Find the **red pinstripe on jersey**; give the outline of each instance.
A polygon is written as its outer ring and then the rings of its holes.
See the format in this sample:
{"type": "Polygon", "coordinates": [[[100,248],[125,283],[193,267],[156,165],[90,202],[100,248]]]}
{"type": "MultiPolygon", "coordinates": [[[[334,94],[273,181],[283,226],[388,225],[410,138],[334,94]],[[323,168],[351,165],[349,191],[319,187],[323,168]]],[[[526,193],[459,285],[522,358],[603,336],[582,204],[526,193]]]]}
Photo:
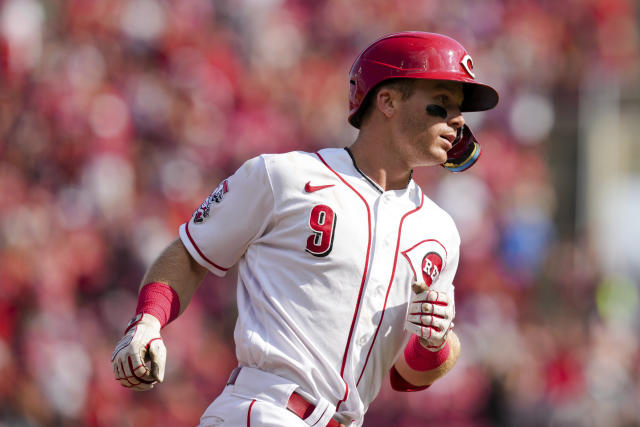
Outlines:
{"type": "Polygon", "coordinates": [[[207,262],[216,268],[222,271],[228,271],[229,269],[230,268],[225,268],[220,266],[209,260],[199,248],[189,232],[189,225],[190,221],[189,220],[186,224],[185,229],[187,235],[191,243],[196,250],[199,255],[207,262]]]}
{"type": "Polygon", "coordinates": [[[247,419],[247,427],[250,427],[251,425],[250,421],[252,408],[256,401],[254,398],[251,403],[248,410],[247,419]]]}
{"type": "Polygon", "coordinates": [[[368,270],[372,236],[371,225],[371,214],[369,205],[363,196],[338,173],[330,167],[320,154],[317,152],[315,153],[325,166],[333,173],[362,200],[367,210],[368,230],[368,239],[367,248],[364,265],[364,269],[362,277],[356,305],[350,329],[343,356],[340,373],[342,380],[345,385],[345,393],[342,399],[337,403],[336,410],[337,412],[342,402],[347,399],[349,392],[349,388],[346,381],[344,379],[344,371],[351,341],[355,326],[357,317],[360,307],[365,282],[368,270]]]}
{"type": "Polygon", "coordinates": [[[356,387],[358,385],[364,373],[372,350],[379,331],[382,324],[389,294],[392,287],[396,269],[399,251],[402,229],[402,225],[406,217],[420,210],[424,204],[424,194],[421,194],[421,201],[418,207],[404,214],[399,223],[398,234],[395,252],[393,267],[383,306],[381,313],[380,320],[375,332],[360,375],[356,383],[356,387]]]}

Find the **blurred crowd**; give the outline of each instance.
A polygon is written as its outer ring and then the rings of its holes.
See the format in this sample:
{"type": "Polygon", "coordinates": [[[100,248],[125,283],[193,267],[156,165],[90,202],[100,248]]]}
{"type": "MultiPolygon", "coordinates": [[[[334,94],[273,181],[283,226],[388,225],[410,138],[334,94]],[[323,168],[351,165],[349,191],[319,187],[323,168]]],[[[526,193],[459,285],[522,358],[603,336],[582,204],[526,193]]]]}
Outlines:
{"type": "Polygon", "coordinates": [[[463,346],[461,361],[447,377],[421,393],[398,394],[385,385],[368,413],[365,427],[435,425],[460,426],[640,426],[640,355],[638,277],[610,275],[599,263],[599,253],[586,230],[559,222],[559,208],[567,197],[554,183],[559,179],[575,180],[575,169],[553,170],[548,153],[565,142],[556,131],[567,118],[587,72],[602,67],[624,85],[639,76],[638,5],[632,0],[484,0],[480,1],[342,0],[128,0],[88,1],[1,0],[0,17],[0,426],[194,426],[207,405],[221,390],[236,362],[232,341],[236,313],[234,272],[224,279],[208,276],[185,313],[163,331],[169,357],[165,383],[146,393],[130,392],[112,379],[110,353],[135,309],[138,285],[147,266],[177,234],[177,230],[218,183],[249,158],[262,153],[350,145],[357,132],[347,124],[348,69],[358,52],[382,34],[404,30],[438,31],[458,39],[471,52],[479,78],[497,87],[502,103],[492,112],[469,114],[468,121],[483,146],[483,158],[468,172],[453,175],[440,168],[416,171],[415,177],[427,194],[453,215],[462,236],[462,257],[456,281],[457,327],[463,346]]]}

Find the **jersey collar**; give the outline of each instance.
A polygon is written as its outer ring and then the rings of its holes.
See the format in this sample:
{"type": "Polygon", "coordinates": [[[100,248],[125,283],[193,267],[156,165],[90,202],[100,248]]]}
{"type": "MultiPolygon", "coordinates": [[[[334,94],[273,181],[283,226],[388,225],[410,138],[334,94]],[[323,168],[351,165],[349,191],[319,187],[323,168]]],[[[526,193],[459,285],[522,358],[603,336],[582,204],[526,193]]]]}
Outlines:
{"type": "MultiPolygon", "coordinates": [[[[344,150],[347,152],[351,159],[354,167],[361,176],[373,187],[380,193],[385,193],[381,186],[376,183],[375,181],[370,178],[358,167],[354,157],[351,151],[348,147],[344,147],[344,150]]],[[[407,184],[408,187],[412,180],[413,170],[411,170],[409,178],[407,184]]]]}

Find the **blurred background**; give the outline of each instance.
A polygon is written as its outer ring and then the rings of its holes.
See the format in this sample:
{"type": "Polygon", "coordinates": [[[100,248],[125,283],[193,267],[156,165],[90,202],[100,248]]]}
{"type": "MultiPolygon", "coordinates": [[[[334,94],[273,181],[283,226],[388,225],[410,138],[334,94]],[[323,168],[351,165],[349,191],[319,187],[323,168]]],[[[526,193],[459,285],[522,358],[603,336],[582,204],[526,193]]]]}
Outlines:
{"type": "Polygon", "coordinates": [[[346,123],[349,67],[357,54],[379,36],[402,29],[442,32],[460,41],[473,56],[477,77],[497,88],[502,98],[496,110],[466,116],[483,148],[482,160],[465,174],[450,174],[440,167],[415,172],[426,193],[454,216],[462,236],[462,257],[456,282],[457,330],[464,346],[460,362],[447,377],[423,393],[398,394],[385,385],[367,415],[364,426],[640,426],[640,345],[639,294],[640,272],[640,141],[640,8],[635,0],[421,0],[219,0],[130,0],[90,1],[0,0],[0,426],[194,426],[210,401],[219,393],[236,362],[231,338],[236,314],[234,272],[223,280],[208,276],[186,313],[164,330],[169,356],[165,384],[147,393],[130,392],[113,380],[109,356],[135,310],[137,289],[144,271],[215,186],[249,158],[262,153],[350,145],[357,132],[346,123]]]}

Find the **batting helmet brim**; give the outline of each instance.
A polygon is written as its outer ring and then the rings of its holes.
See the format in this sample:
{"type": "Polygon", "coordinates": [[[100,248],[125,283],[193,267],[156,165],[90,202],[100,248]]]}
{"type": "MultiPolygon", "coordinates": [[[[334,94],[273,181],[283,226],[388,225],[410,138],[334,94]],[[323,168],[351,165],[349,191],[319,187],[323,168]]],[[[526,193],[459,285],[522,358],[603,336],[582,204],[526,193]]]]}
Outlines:
{"type": "MultiPolygon", "coordinates": [[[[457,75],[453,76],[448,72],[438,73],[430,72],[428,73],[417,73],[404,75],[402,78],[424,79],[461,82],[463,86],[463,101],[461,105],[461,112],[466,112],[485,111],[493,108],[499,103],[499,96],[497,91],[492,87],[488,85],[463,76],[457,75]]],[[[396,77],[391,75],[389,78],[383,79],[380,83],[396,77]]]]}
{"type": "Polygon", "coordinates": [[[499,103],[499,96],[496,90],[489,86],[481,83],[477,83],[463,83],[463,90],[464,98],[461,107],[461,111],[464,112],[485,111],[493,108],[499,103]]]}

